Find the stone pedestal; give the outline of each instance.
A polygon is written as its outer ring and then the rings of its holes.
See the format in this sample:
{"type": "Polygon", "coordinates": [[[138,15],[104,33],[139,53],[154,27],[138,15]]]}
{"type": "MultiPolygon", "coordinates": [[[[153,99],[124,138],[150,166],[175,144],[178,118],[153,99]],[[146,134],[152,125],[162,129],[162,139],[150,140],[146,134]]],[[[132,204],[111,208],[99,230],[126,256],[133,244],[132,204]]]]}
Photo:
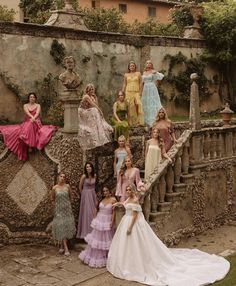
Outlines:
{"type": "Polygon", "coordinates": [[[200,32],[200,28],[195,26],[186,26],[184,29],[184,34],[183,38],[194,39],[203,39],[203,37],[200,32]]]}
{"type": "Polygon", "coordinates": [[[60,99],[63,104],[64,108],[64,125],[63,132],[66,133],[73,134],[77,134],[78,132],[78,109],[80,100],[80,96],[79,95],[78,90],[65,90],[60,93],[60,99]]]}
{"type": "Polygon", "coordinates": [[[197,130],[201,129],[200,113],[199,98],[199,93],[198,86],[196,82],[198,76],[196,73],[192,73],[190,77],[192,81],[190,96],[190,114],[189,118],[190,124],[192,130],[197,130]]]}

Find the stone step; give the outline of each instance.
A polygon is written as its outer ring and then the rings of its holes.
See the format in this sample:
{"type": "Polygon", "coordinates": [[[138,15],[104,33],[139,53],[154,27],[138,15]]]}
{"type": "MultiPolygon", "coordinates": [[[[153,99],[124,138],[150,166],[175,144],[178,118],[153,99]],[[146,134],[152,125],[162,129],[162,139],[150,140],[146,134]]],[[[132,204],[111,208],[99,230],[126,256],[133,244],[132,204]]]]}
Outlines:
{"type": "Polygon", "coordinates": [[[181,182],[187,185],[191,185],[193,184],[194,176],[193,174],[184,174],[186,175],[182,174],[181,177],[181,182]]]}
{"type": "Polygon", "coordinates": [[[183,194],[183,192],[174,192],[170,193],[166,193],[166,201],[169,202],[174,202],[178,201],[183,194]]]}
{"type": "Polygon", "coordinates": [[[157,211],[159,212],[151,212],[149,216],[149,219],[150,223],[155,222],[162,219],[167,215],[170,213],[167,211],[163,212],[157,211]]]}
{"type": "Polygon", "coordinates": [[[182,193],[186,191],[186,187],[187,185],[183,183],[178,183],[180,184],[174,184],[174,188],[173,186],[174,192],[178,193],[182,193]]]}
{"type": "Polygon", "coordinates": [[[158,203],[158,211],[163,212],[168,212],[170,210],[172,203],[173,202],[165,202],[161,203],[158,203]]]}

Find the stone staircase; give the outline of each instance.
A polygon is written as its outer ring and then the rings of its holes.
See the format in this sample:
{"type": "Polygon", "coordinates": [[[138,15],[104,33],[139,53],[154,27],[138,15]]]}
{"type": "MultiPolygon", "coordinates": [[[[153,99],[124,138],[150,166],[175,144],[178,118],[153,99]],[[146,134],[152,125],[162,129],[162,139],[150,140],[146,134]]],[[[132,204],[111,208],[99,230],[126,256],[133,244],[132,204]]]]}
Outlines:
{"type": "Polygon", "coordinates": [[[169,150],[168,155],[174,160],[172,164],[166,160],[162,161],[158,169],[155,170],[146,181],[145,186],[148,191],[144,200],[143,209],[144,215],[154,229],[162,239],[170,245],[176,243],[176,236],[179,237],[190,235],[223,222],[236,212],[235,204],[236,192],[236,126],[228,127],[208,127],[197,131],[185,130],[180,136],[177,143],[169,150]],[[221,183],[221,175],[223,179],[221,183]],[[220,209],[216,208],[220,205],[220,209]]]}

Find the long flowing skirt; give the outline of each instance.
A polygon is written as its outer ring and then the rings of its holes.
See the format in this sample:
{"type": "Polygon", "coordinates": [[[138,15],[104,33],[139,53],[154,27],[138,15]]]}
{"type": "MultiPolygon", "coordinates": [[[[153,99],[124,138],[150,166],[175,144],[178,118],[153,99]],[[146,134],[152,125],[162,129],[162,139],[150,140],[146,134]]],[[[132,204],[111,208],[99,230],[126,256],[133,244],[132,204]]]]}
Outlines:
{"type": "Polygon", "coordinates": [[[130,235],[126,234],[128,228],[132,219],[132,215],[125,215],[119,225],[114,236],[108,255],[107,268],[110,273],[119,278],[138,282],[149,285],[158,286],[194,286],[207,285],[223,278],[229,270],[230,266],[228,261],[221,257],[215,255],[211,255],[196,249],[168,249],[158,238],[145,220],[143,214],[139,213],[130,235]]]}
{"type": "Polygon", "coordinates": [[[111,141],[111,133],[113,132],[113,128],[108,124],[100,113],[97,108],[88,108],[90,109],[79,108],[78,110],[79,122],[79,128],[78,132],[79,142],[82,149],[85,150],[92,149],[99,146],[102,146],[111,141]]]}

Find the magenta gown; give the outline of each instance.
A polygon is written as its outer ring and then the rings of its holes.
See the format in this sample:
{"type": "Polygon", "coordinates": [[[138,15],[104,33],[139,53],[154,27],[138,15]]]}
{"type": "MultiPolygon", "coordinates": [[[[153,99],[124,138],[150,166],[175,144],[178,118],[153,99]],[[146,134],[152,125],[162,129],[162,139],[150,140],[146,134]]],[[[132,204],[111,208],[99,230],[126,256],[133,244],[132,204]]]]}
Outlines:
{"type": "Polygon", "coordinates": [[[85,238],[86,235],[92,231],[91,224],[92,221],[94,217],[97,205],[97,200],[95,190],[95,179],[91,180],[91,182],[89,178],[85,178],[81,195],[80,207],[78,224],[77,237],[78,238],[85,238]]]}
{"type": "Polygon", "coordinates": [[[101,201],[99,205],[99,210],[96,217],[92,220],[91,227],[93,228],[92,232],[87,235],[85,239],[88,244],[85,250],[80,253],[79,257],[83,262],[91,267],[99,268],[100,267],[105,267],[109,250],[114,233],[112,226],[111,228],[112,216],[112,204],[105,205],[101,201]]]}
{"type": "MultiPolygon", "coordinates": [[[[23,160],[23,161],[27,160],[27,156],[28,148],[35,148],[39,150],[43,149],[44,146],[48,143],[51,138],[53,131],[58,127],[51,125],[42,125],[39,117],[33,122],[31,122],[29,115],[25,115],[24,121],[22,124],[14,125],[10,125],[0,126],[0,132],[3,136],[4,140],[4,144],[17,156],[19,160],[23,160]]],[[[29,112],[34,116],[37,110],[37,107],[29,112]]]]}

